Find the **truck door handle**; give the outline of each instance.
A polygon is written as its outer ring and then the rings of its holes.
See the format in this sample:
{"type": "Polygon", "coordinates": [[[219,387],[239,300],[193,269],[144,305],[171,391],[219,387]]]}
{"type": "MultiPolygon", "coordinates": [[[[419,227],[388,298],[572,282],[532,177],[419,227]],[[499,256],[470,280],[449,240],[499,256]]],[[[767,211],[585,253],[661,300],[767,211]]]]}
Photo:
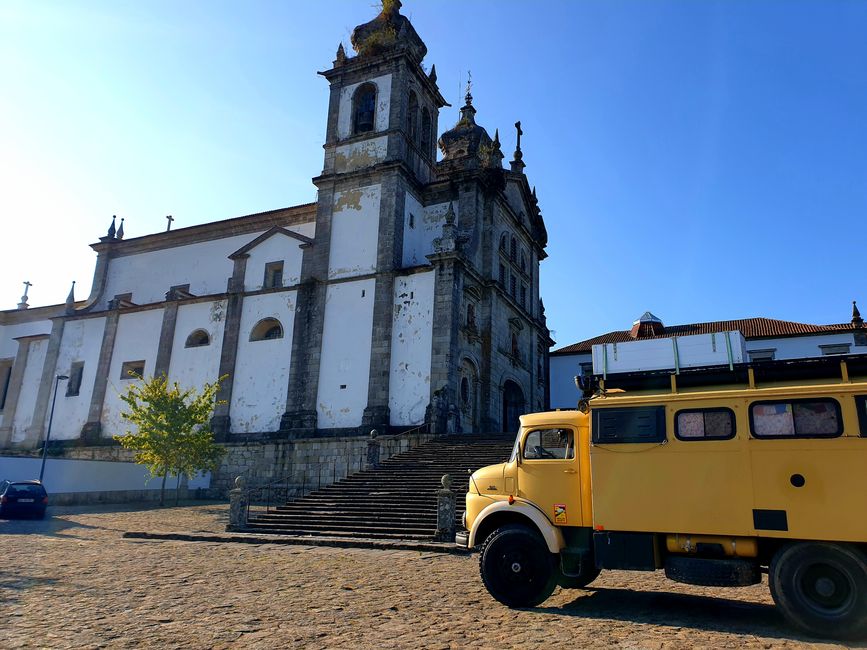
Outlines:
{"type": "Polygon", "coordinates": [[[565,468],[564,473],[571,474],[576,474],[577,472],[577,470],[573,469],[566,469],[565,468]]]}

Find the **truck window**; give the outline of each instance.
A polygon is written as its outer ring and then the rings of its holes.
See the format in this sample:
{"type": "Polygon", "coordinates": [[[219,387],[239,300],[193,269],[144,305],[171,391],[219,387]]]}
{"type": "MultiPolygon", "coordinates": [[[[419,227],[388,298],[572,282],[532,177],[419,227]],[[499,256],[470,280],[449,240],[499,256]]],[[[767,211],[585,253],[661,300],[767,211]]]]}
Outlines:
{"type": "Polygon", "coordinates": [[[828,398],[816,399],[754,402],[750,408],[750,424],[752,433],[756,438],[835,437],[842,433],[842,420],[839,405],[836,400],[828,398]]]}
{"type": "Polygon", "coordinates": [[[678,411],[675,416],[675,437],[681,440],[722,440],[734,438],[735,432],[735,416],[733,410],[726,408],[717,408],[713,409],[699,409],[678,411]]]}
{"type": "Polygon", "coordinates": [[[855,396],[856,409],[858,414],[860,429],[860,433],[862,437],[867,437],[867,396],[855,396]]]}
{"type": "Polygon", "coordinates": [[[569,429],[544,429],[530,432],[527,437],[524,448],[524,458],[529,460],[540,459],[574,459],[574,446],[573,431],[569,429]]]}
{"type": "Polygon", "coordinates": [[[594,410],[592,416],[592,442],[599,444],[622,443],[658,443],[666,440],[665,419],[665,406],[651,406],[649,407],[609,408],[594,410]]]}

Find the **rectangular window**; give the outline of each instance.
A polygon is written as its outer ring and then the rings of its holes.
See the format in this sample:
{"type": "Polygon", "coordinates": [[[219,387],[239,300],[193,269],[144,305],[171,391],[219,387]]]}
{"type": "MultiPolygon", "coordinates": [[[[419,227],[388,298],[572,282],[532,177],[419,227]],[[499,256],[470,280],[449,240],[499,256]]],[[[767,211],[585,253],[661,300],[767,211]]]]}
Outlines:
{"type": "Polygon", "coordinates": [[[775,359],[775,349],[763,349],[761,350],[756,350],[748,351],[749,359],[750,362],[758,361],[773,360],[775,359]]]}
{"type": "Polygon", "coordinates": [[[503,286],[505,287],[505,280],[506,272],[505,267],[502,263],[500,264],[499,265],[499,283],[503,286]]]}
{"type": "Polygon", "coordinates": [[[524,459],[574,459],[574,442],[572,429],[545,429],[530,432],[526,439],[524,447],[524,459]]]}
{"type": "Polygon", "coordinates": [[[0,361],[0,411],[4,410],[10,384],[11,380],[11,374],[13,359],[0,361]]]}
{"type": "Polygon", "coordinates": [[[592,412],[592,441],[598,444],[621,443],[659,443],[666,440],[665,421],[665,406],[650,406],[648,407],[630,407],[597,409],[592,412]]]}
{"type": "Polygon", "coordinates": [[[526,307],[526,300],[527,290],[526,286],[521,285],[520,299],[520,303],[522,307],[526,307]]]}
{"type": "Polygon", "coordinates": [[[73,362],[69,372],[69,378],[67,381],[66,397],[79,395],[82,380],[84,363],[85,362],[73,362]]]}
{"type": "Polygon", "coordinates": [[[121,380],[132,380],[140,377],[144,377],[145,365],[144,359],[139,361],[131,361],[123,362],[120,377],[121,380]]]}
{"type": "Polygon", "coordinates": [[[823,356],[836,355],[849,354],[851,345],[847,343],[843,344],[838,344],[820,345],[819,347],[823,356]]]}
{"type": "Polygon", "coordinates": [[[735,415],[733,411],[727,408],[701,409],[677,411],[675,418],[675,437],[681,440],[724,440],[733,438],[735,434],[735,415]]]}
{"type": "Polygon", "coordinates": [[[516,299],[517,298],[516,285],[517,287],[516,281],[516,277],[512,274],[510,274],[510,279],[509,290],[512,297],[516,299]]]}
{"type": "Polygon", "coordinates": [[[278,288],[283,286],[283,261],[276,261],[265,264],[265,273],[263,285],[263,288],[278,288]]]}
{"type": "Polygon", "coordinates": [[[867,395],[855,396],[856,411],[857,410],[861,436],[863,437],[867,437],[867,395]]]}
{"type": "Polygon", "coordinates": [[[750,423],[752,433],[756,438],[835,437],[842,433],[842,420],[838,401],[828,398],[770,402],[754,402],[750,408],[750,423]]]}

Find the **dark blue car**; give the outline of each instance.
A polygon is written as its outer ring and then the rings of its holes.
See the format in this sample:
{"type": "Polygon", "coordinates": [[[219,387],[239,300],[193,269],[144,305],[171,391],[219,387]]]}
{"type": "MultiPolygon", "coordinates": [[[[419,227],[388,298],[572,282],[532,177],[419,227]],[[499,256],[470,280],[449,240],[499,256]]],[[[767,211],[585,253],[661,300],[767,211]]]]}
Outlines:
{"type": "Polygon", "coordinates": [[[0,484],[0,517],[9,518],[18,516],[23,517],[27,516],[38,518],[44,518],[48,502],[47,492],[41,483],[35,480],[17,481],[3,480],[0,484]]]}

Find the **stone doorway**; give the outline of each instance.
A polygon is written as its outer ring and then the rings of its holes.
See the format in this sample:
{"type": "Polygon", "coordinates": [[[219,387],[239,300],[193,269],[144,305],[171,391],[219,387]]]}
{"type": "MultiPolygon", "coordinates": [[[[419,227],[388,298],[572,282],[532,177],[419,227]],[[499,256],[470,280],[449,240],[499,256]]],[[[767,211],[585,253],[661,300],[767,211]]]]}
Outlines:
{"type": "Polygon", "coordinates": [[[525,398],[523,392],[518,384],[511,380],[507,380],[503,386],[503,394],[502,403],[503,407],[502,420],[502,430],[505,432],[517,432],[520,425],[519,418],[525,411],[525,398]]]}

